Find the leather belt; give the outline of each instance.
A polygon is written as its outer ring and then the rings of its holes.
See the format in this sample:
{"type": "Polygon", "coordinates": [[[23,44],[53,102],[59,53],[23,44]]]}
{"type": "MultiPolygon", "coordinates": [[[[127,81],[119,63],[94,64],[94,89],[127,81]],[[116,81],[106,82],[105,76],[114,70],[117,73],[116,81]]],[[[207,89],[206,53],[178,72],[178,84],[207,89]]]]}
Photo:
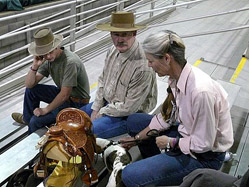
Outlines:
{"type": "Polygon", "coordinates": [[[217,152],[207,151],[209,152],[199,153],[194,153],[194,155],[198,158],[196,159],[203,160],[212,160],[223,154],[224,154],[225,157],[225,152],[217,152]]]}
{"type": "Polygon", "coordinates": [[[77,103],[88,104],[90,99],[81,99],[74,97],[70,97],[69,100],[74,102],[77,103]]]}

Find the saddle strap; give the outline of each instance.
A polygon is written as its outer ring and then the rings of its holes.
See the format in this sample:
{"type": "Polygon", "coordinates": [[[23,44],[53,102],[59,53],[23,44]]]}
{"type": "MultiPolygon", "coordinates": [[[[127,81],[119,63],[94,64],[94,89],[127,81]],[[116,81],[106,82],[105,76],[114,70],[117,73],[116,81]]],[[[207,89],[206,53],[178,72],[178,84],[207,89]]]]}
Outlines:
{"type": "Polygon", "coordinates": [[[97,171],[93,168],[89,169],[88,169],[82,177],[82,181],[85,182],[83,183],[89,186],[94,184],[98,182],[98,176],[97,171]]]}
{"type": "Polygon", "coordinates": [[[97,182],[98,182],[98,176],[97,172],[94,168],[93,166],[94,158],[94,154],[95,148],[94,143],[96,143],[94,137],[95,136],[88,136],[88,139],[86,145],[80,150],[82,151],[82,155],[84,155],[84,158],[82,158],[82,162],[84,165],[85,172],[83,176],[82,177],[82,181],[87,185],[91,185],[97,182]]]}
{"type": "Polygon", "coordinates": [[[40,159],[39,160],[35,165],[33,169],[34,175],[35,176],[40,178],[44,178],[48,175],[47,168],[47,159],[45,155],[46,154],[41,153],[40,159]]]}

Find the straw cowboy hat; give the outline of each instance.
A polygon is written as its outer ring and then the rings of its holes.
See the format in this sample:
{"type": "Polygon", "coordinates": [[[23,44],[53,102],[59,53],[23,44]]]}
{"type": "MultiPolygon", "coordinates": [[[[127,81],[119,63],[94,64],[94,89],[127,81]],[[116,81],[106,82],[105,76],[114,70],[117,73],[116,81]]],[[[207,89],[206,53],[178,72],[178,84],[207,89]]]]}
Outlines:
{"type": "Polygon", "coordinates": [[[140,25],[134,24],[134,14],[131,12],[119,11],[121,12],[112,12],[111,19],[111,23],[98,24],[96,27],[97,29],[107,31],[118,32],[135,31],[146,27],[146,25],[140,25]]]}
{"type": "Polygon", "coordinates": [[[37,30],[34,34],[34,42],[31,43],[28,48],[29,53],[33,55],[38,56],[44,55],[52,51],[62,43],[63,37],[62,35],[54,35],[52,32],[51,28],[44,28],[37,30]]]}

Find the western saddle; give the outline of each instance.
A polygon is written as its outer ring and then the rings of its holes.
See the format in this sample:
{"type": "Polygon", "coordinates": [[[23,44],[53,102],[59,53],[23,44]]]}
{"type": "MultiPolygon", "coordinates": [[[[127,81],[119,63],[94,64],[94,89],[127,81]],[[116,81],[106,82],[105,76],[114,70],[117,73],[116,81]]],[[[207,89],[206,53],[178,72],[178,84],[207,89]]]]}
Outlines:
{"type": "Polygon", "coordinates": [[[93,168],[94,160],[94,153],[101,153],[101,148],[96,145],[96,140],[91,130],[92,124],[90,117],[84,112],[78,109],[72,108],[66,108],[59,112],[56,118],[56,124],[48,129],[47,133],[42,138],[38,143],[38,148],[39,146],[41,152],[40,159],[34,168],[35,174],[39,177],[48,177],[47,166],[48,168],[48,160],[55,160],[64,162],[69,162],[69,160],[73,158],[80,157],[82,161],[79,163],[75,163],[75,167],[78,167],[83,174],[81,179],[86,185],[90,185],[96,183],[98,179],[97,171],[93,168]]]}

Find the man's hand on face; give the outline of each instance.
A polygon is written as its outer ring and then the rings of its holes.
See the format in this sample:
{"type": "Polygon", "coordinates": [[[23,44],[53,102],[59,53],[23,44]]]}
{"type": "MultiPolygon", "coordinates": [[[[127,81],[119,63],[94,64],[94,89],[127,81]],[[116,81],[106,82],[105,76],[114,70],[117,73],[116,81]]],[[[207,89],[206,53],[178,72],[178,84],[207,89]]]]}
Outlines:
{"type": "Polygon", "coordinates": [[[42,65],[45,61],[45,58],[42,56],[34,56],[33,63],[33,65],[37,67],[37,68],[42,65]]]}

